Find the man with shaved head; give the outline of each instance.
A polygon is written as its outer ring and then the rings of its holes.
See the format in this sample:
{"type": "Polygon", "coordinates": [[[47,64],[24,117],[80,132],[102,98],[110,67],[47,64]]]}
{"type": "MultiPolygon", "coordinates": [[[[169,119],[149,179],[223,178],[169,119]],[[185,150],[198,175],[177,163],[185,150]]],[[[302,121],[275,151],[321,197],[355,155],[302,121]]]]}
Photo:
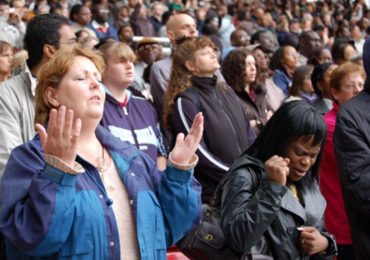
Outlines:
{"type": "MultiPolygon", "coordinates": [[[[168,84],[170,77],[172,65],[172,61],[171,57],[167,57],[155,63],[152,66],[150,76],[150,88],[151,94],[153,98],[155,108],[161,125],[162,125],[162,114],[164,93],[167,91],[168,84]]],[[[177,39],[183,36],[188,37],[197,37],[198,33],[195,21],[193,17],[186,13],[177,13],[169,18],[168,22],[166,24],[167,34],[170,41],[172,45],[172,48],[176,48],[176,39],[177,39]]],[[[165,131],[162,129],[165,139],[169,140],[165,131]]]]}

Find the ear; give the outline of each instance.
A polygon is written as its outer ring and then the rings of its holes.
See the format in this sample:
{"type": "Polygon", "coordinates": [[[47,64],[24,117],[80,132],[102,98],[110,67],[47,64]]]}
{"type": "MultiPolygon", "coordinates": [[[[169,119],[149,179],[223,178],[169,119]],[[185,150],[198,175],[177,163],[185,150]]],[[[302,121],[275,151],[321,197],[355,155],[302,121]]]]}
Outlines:
{"type": "Polygon", "coordinates": [[[167,36],[172,44],[175,45],[176,43],[175,44],[176,38],[176,37],[174,33],[175,32],[169,31],[167,31],[167,36]]]}
{"type": "Polygon", "coordinates": [[[60,104],[57,98],[57,91],[56,89],[51,87],[47,87],[45,95],[46,98],[49,103],[50,104],[54,107],[57,108],[61,105],[60,104]]]}
{"type": "Polygon", "coordinates": [[[338,100],[338,96],[339,92],[335,89],[334,88],[330,88],[331,95],[336,102],[338,100]]]}
{"type": "Polygon", "coordinates": [[[189,60],[185,62],[185,67],[191,72],[195,72],[197,70],[195,65],[193,61],[191,61],[189,60]]]}
{"type": "Polygon", "coordinates": [[[45,44],[43,47],[43,53],[44,57],[47,57],[49,59],[54,55],[57,50],[55,46],[54,48],[54,46],[49,44],[45,44]]]}
{"type": "Polygon", "coordinates": [[[320,91],[323,92],[323,89],[322,82],[317,82],[317,86],[320,91]]]}

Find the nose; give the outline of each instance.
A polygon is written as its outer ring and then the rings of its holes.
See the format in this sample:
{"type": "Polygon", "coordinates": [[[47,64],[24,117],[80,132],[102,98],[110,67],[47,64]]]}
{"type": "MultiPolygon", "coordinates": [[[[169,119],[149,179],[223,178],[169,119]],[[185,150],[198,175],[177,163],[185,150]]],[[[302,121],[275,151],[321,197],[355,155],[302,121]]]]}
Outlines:
{"type": "Polygon", "coordinates": [[[354,93],[357,94],[361,91],[362,91],[363,87],[362,85],[358,84],[356,84],[354,89],[354,93]]]}
{"type": "Polygon", "coordinates": [[[100,81],[98,81],[95,77],[91,75],[90,78],[90,83],[91,81],[90,88],[92,89],[99,88],[101,85],[100,81]]]}
{"type": "Polygon", "coordinates": [[[195,25],[191,27],[190,34],[191,36],[195,36],[197,32],[196,26],[195,25]]]}
{"type": "Polygon", "coordinates": [[[128,69],[128,70],[133,68],[134,67],[133,62],[129,61],[126,61],[125,64],[125,68],[128,69]]]}
{"type": "Polygon", "coordinates": [[[305,167],[306,167],[310,166],[311,162],[311,158],[308,156],[304,156],[301,161],[301,164],[305,167]]]}

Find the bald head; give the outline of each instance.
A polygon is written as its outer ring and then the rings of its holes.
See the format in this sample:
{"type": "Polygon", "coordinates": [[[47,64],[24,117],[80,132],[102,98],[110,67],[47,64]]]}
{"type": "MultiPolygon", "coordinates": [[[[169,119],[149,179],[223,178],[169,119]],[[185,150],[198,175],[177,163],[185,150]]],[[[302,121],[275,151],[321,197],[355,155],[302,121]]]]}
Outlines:
{"type": "Polygon", "coordinates": [[[179,13],[181,14],[176,14],[170,17],[166,25],[167,30],[167,34],[172,44],[175,45],[176,43],[176,39],[182,36],[190,37],[194,37],[198,36],[198,32],[196,26],[195,21],[190,15],[183,13],[179,13]]]}

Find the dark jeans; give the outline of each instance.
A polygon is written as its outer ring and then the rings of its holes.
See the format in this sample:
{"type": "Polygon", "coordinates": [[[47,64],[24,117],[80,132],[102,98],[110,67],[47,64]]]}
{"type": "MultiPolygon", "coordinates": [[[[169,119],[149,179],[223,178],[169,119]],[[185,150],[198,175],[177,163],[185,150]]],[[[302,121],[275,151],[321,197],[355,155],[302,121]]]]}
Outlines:
{"type": "Polygon", "coordinates": [[[355,256],[354,249],[352,245],[338,245],[338,251],[337,260],[352,260],[356,259],[355,256]]]}

